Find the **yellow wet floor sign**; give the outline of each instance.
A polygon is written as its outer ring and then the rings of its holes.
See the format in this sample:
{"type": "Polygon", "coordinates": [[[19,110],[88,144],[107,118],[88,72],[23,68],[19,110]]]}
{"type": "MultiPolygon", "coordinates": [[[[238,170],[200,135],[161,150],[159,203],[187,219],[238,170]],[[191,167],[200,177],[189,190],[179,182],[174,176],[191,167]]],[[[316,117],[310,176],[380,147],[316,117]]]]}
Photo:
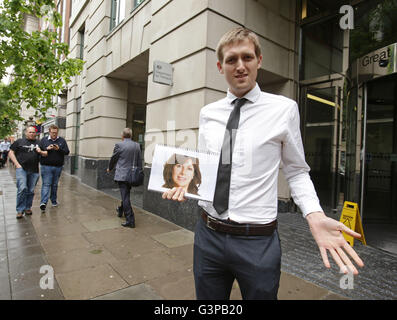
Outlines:
{"type": "MultiPolygon", "coordinates": [[[[361,238],[357,238],[366,246],[366,241],[364,235],[363,228],[359,211],[358,206],[356,203],[345,201],[343,209],[341,214],[340,221],[349,228],[357,233],[361,234],[361,238]]],[[[344,237],[349,244],[353,247],[355,238],[342,232],[344,237]]]]}

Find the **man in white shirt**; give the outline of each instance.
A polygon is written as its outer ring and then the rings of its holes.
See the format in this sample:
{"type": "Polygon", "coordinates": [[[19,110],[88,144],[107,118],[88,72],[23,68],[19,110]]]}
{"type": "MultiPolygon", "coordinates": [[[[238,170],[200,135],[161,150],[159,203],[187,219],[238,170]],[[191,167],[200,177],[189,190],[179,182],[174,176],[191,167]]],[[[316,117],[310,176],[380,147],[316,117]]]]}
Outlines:
{"type": "Polygon", "coordinates": [[[11,143],[10,142],[8,138],[6,138],[2,144],[2,154],[4,165],[7,165],[8,154],[9,152],[11,143]]]}
{"type": "MultiPolygon", "coordinates": [[[[221,152],[216,188],[213,203],[199,201],[202,211],[195,233],[194,258],[194,272],[197,299],[229,299],[233,281],[237,279],[244,299],[276,299],[279,285],[281,262],[281,251],[277,228],[277,178],[281,160],[284,174],[289,184],[294,201],[301,209],[309,224],[312,234],[318,245],[325,267],[330,268],[327,253],[327,249],[344,274],[350,271],[358,273],[347,254],[351,256],[359,267],[363,267],[363,262],[344,239],[341,230],[355,237],[360,236],[336,220],[326,217],[320,205],[312,182],[308,173],[310,169],[305,161],[299,126],[299,114],[297,105],[293,100],[280,96],[262,92],[256,82],[257,72],[261,65],[262,57],[258,39],[255,34],[243,28],[238,28],[230,31],[223,36],[217,47],[218,69],[225,77],[229,85],[229,89],[225,98],[204,107],[200,112],[199,148],[213,152],[221,152]]],[[[175,188],[163,194],[163,198],[184,201],[184,191],[179,188],[175,188]]]]}
{"type": "Polygon", "coordinates": [[[0,168],[2,168],[5,163],[5,160],[4,162],[3,157],[4,143],[2,140],[0,143],[0,168]]]}

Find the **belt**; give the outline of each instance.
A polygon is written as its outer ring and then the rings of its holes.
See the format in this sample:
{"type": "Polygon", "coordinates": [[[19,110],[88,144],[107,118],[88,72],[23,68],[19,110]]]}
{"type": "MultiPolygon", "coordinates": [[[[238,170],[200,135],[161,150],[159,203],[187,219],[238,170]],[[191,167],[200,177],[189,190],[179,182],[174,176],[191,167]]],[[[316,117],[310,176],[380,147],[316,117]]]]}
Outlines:
{"type": "Polygon", "coordinates": [[[203,210],[201,210],[201,216],[207,227],[212,230],[225,233],[231,234],[251,236],[265,235],[267,236],[272,235],[274,231],[277,227],[277,219],[268,224],[242,224],[236,223],[232,224],[223,222],[220,220],[214,218],[209,215],[203,210]]]}

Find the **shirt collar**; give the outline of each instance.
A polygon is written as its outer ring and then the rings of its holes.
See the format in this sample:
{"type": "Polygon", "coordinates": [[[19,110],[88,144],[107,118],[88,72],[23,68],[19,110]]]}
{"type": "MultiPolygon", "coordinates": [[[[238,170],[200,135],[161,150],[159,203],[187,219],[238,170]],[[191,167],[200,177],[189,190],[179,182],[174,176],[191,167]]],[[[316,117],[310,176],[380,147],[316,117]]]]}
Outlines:
{"type": "MultiPolygon", "coordinates": [[[[252,89],[245,95],[241,98],[245,98],[249,101],[253,103],[257,102],[258,98],[259,99],[261,91],[259,87],[258,83],[256,83],[255,87],[252,89]]],[[[234,94],[230,92],[230,89],[228,89],[227,94],[227,99],[230,104],[237,98],[234,94]]]]}

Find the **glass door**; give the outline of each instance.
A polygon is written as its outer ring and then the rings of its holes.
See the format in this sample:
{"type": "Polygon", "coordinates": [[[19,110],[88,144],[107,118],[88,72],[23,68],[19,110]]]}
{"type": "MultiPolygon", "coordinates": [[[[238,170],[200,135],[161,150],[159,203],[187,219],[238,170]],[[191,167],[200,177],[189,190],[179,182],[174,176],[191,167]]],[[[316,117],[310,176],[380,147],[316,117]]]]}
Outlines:
{"type": "Polygon", "coordinates": [[[323,208],[326,212],[335,213],[338,211],[338,206],[343,205],[343,194],[340,193],[344,171],[343,162],[345,158],[341,148],[340,103],[341,88],[333,83],[326,83],[319,85],[311,85],[302,87],[301,92],[302,99],[301,104],[302,133],[305,152],[306,161],[311,168],[310,175],[323,208]]]}
{"type": "Polygon", "coordinates": [[[397,75],[367,82],[367,103],[365,127],[363,131],[365,136],[365,162],[362,174],[363,192],[362,197],[363,209],[363,223],[397,224],[397,75]]]}

